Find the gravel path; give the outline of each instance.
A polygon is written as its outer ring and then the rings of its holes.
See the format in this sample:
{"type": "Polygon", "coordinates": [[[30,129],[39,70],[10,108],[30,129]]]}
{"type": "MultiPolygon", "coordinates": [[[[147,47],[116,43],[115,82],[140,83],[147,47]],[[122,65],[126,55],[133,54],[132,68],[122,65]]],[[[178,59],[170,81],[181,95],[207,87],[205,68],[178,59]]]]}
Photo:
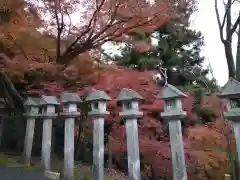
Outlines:
{"type": "Polygon", "coordinates": [[[43,173],[33,172],[28,171],[18,168],[0,168],[0,179],[3,180],[51,180],[47,178],[42,174],[43,173]]]}
{"type": "Polygon", "coordinates": [[[129,178],[123,173],[114,169],[111,169],[108,168],[104,169],[104,174],[108,176],[109,177],[113,178],[115,180],[129,180],[129,178]]]}

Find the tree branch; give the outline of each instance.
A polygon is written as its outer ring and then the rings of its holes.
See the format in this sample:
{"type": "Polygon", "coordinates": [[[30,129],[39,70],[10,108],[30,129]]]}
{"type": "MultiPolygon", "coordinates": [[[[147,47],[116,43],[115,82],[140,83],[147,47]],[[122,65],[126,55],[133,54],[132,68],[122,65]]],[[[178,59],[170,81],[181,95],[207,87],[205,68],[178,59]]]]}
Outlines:
{"type": "Polygon", "coordinates": [[[231,33],[232,35],[236,30],[239,25],[240,21],[240,12],[239,10],[239,14],[237,19],[233,25],[232,24],[231,33]]]}
{"type": "Polygon", "coordinates": [[[97,13],[99,12],[104,4],[105,0],[101,0],[100,6],[99,4],[98,6],[94,12],[85,30],[77,37],[75,41],[73,41],[71,45],[66,49],[65,53],[72,50],[75,45],[77,44],[80,39],[81,39],[88,33],[92,26],[92,23],[95,21],[97,13]]]}
{"type": "MultiPolygon", "coordinates": [[[[226,22],[230,20],[231,22],[231,14],[230,13],[232,5],[238,0],[232,0],[234,1],[228,0],[228,3],[225,3],[223,0],[223,4],[225,8],[225,11],[222,22],[221,23],[220,16],[218,8],[218,0],[215,0],[215,10],[218,24],[220,33],[220,38],[223,43],[226,42],[226,41],[223,36],[223,29],[226,22]],[[230,17],[227,16],[229,16],[230,14],[230,17]]],[[[229,32],[229,35],[234,33],[233,32],[236,30],[237,24],[236,26],[237,22],[240,21],[240,19],[239,17],[239,21],[238,18],[232,27],[236,29],[234,30],[232,29],[230,34],[229,32]]],[[[230,24],[226,25],[229,26],[229,25],[230,24]]]]}
{"type": "Polygon", "coordinates": [[[61,37],[64,27],[63,13],[61,11],[61,5],[59,0],[55,0],[54,3],[55,7],[54,8],[54,13],[57,25],[57,32],[56,47],[57,45],[56,50],[56,61],[60,58],[61,52],[61,37]],[[59,20],[59,17],[58,12],[62,13],[61,14],[61,20],[59,20]]]}
{"type": "MultiPolygon", "coordinates": [[[[224,39],[223,32],[223,22],[221,22],[218,8],[218,0],[215,0],[215,11],[217,19],[217,21],[219,29],[220,34],[220,38],[223,44],[224,43],[227,41],[224,39]]],[[[224,16],[225,18],[225,15],[224,16]]],[[[224,21],[225,23],[225,20],[224,21]]]]}

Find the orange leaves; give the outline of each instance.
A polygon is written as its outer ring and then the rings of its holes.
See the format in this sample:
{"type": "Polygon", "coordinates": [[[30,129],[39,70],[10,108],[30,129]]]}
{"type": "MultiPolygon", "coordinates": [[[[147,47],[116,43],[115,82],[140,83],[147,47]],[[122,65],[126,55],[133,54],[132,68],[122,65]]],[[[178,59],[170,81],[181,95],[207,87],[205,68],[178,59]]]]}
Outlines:
{"type": "Polygon", "coordinates": [[[36,61],[31,61],[33,60],[28,59],[22,54],[14,56],[12,59],[8,58],[6,55],[2,54],[0,55],[1,61],[0,63],[5,67],[3,67],[5,70],[10,76],[11,77],[18,81],[22,81],[24,78],[24,74],[29,72],[32,71],[39,71],[43,73],[47,73],[50,77],[58,73],[57,72],[56,66],[50,63],[40,63],[36,61]]]}
{"type": "Polygon", "coordinates": [[[213,125],[206,126],[199,126],[192,128],[191,127],[188,131],[188,137],[193,140],[194,143],[197,143],[195,144],[193,144],[196,149],[217,149],[215,150],[223,149],[220,151],[225,151],[227,147],[227,143],[226,138],[223,131],[224,126],[223,121],[223,119],[220,119],[213,123],[212,123],[213,125]],[[219,127],[216,129],[215,129],[211,126],[215,125],[216,124],[221,124],[221,127],[219,127]]]}
{"type": "Polygon", "coordinates": [[[223,119],[218,119],[214,122],[203,125],[199,125],[192,128],[189,128],[188,133],[188,137],[191,141],[192,150],[194,150],[193,153],[196,159],[196,174],[199,179],[207,179],[207,177],[211,179],[220,179],[224,176],[222,175],[228,171],[229,160],[228,157],[228,152],[229,148],[233,150],[234,148],[234,144],[233,140],[232,135],[229,130],[229,124],[227,121],[225,124],[223,119]]]}
{"type": "MultiPolygon", "coordinates": [[[[63,52],[63,46],[57,46],[61,48],[61,52],[69,59],[63,58],[58,58],[63,64],[80,54],[89,51],[93,48],[99,47],[106,42],[111,41],[118,41],[127,42],[129,37],[126,35],[130,32],[137,31],[140,29],[144,32],[151,32],[168,21],[173,15],[173,6],[174,6],[170,0],[163,0],[150,3],[145,0],[131,0],[133,1],[125,0],[77,0],[73,1],[65,0],[40,0],[39,3],[34,3],[35,7],[39,7],[39,12],[45,23],[45,31],[58,38],[61,44],[65,42],[65,38],[69,41],[71,38],[71,43],[67,46],[63,52]]],[[[146,49],[146,46],[140,48],[139,50],[146,49]]]]}
{"type": "MultiPolygon", "coordinates": [[[[13,63],[18,63],[21,65],[13,65],[18,67],[25,66],[24,64],[26,60],[44,62],[48,61],[49,57],[53,56],[52,52],[50,53],[45,49],[50,49],[55,48],[55,41],[54,45],[49,37],[46,39],[44,35],[37,30],[41,24],[41,20],[37,13],[36,9],[32,6],[29,5],[27,1],[21,0],[7,0],[9,1],[0,0],[0,7],[8,10],[9,14],[9,18],[0,24],[0,41],[2,52],[14,59],[13,63]],[[19,62],[16,61],[16,57],[17,58],[19,62]]],[[[25,70],[25,68],[18,68],[20,69],[25,70]]]]}

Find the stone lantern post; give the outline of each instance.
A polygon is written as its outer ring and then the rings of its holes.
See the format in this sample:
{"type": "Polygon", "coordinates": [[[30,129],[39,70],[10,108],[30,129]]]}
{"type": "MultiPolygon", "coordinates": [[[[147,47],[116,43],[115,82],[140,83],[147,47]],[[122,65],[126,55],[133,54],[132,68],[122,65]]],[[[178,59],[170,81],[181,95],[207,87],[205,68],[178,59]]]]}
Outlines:
{"type": "Polygon", "coordinates": [[[240,163],[240,82],[232,78],[229,79],[229,80],[224,86],[221,91],[221,94],[217,95],[221,98],[223,98],[227,100],[227,112],[224,113],[225,118],[229,120],[230,120],[231,124],[234,134],[236,142],[237,149],[238,155],[238,160],[240,163]]]}
{"type": "Polygon", "coordinates": [[[59,114],[65,117],[65,123],[64,142],[64,180],[73,180],[74,178],[74,138],[75,118],[79,116],[80,116],[80,112],[77,111],[77,104],[82,101],[77,93],[66,93],[66,92],[61,94],[60,98],[62,103],[63,103],[63,112],[59,114]]]}
{"type": "Polygon", "coordinates": [[[26,106],[26,111],[25,116],[27,119],[26,131],[25,135],[24,152],[24,163],[28,165],[30,165],[32,148],[34,135],[35,127],[35,119],[39,116],[40,98],[34,98],[28,97],[24,104],[25,108],[26,106]]]}
{"type": "Polygon", "coordinates": [[[94,122],[93,143],[93,179],[96,180],[104,180],[104,116],[109,114],[109,112],[105,109],[107,109],[106,102],[111,100],[111,98],[103,91],[93,89],[89,94],[86,99],[86,101],[90,103],[91,107],[91,111],[87,114],[90,116],[94,118],[94,122]]]}
{"type": "Polygon", "coordinates": [[[123,107],[123,111],[119,113],[120,117],[124,118],[126,126],[127,141],[128,159],[128,167],[129,179],[132,180],[139,180],[141,179],[140,170],[139,149],[138,129],[138,125],[137,120],[143,116],[143,113],[139,111],[139,101],[144,99],[143,98],[142,96],[141,96],[136,92],[130,89],[125,88],[124,87],[117,98],[117,101],[122,103],[123,107]]]}
{"type": "Polygon", "coordinates": [[[52,119],[57,117],[57,113],[55,113],[55,109],[58,104],[59,106],[59,102],[58,102],[56,97],[54,96],[48,96],[42,95],[40,101],[41,106],[42,104],[42,112],[41,116],[43,119],[43,123],[42,142],[42,155],[41,160],[42,166],[44,170],[50,170],[51,162],[51,149],[52,131],[52,119]]]}
{"type": "Polygon", "coordinates": [[[181,98],[183,97],[187,97],[186,95],[175,87],[169,84],[167,84],[162,88],[161,98],[165,100],[164,108],[164,112],[161,113],[162,118],[166,121],[168,122],[169,128],[170,137],[171,151],[172,158],[173,178],[175,180],[187,180],[186,163],[185,165],[184,149],[182,137],[181,120],[182,120],[187,117],[186,116],[186,112],[182,110],[182,105],[181,98]]]}

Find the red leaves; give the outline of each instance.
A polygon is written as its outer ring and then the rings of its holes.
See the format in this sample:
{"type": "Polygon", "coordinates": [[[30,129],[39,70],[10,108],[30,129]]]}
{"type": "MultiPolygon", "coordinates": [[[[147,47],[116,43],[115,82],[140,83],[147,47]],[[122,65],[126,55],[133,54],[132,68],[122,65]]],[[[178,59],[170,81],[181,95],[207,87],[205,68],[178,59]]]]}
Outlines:
{"type": "MultiPolygon", "coordinates": [[[[118,41],[127,42],[129,38],[126,34],[140,30],[143,32],[151,32],[165,23],[173,16],[173,9],[174,5],[169,1],[160,1],[150,4],[144,0],[133,1],[125,0],[93,0],[83,1],[78,0],[74,1],[64,0],[40,0],[40,2],[34,4],[39,10],[39,12],[45,22],[45,27],[44,31],[46,31],[54,36],[57,36],[57,40],[58,44],[57,51],[58,52],[57,59],[60,63],[66,63],[79,54],[100,46],[106,42],[111,41],[118,41]],[[61,38],[68,39],[67,46],[64,50],[59,44],[65,44],[61,38]],[[45,21],[47,13],[50,17],[45,21]],[[58,54],[61,50],[62,54],[58,54]]],[[[149,50],[149,47],[141,42],[142,43],[137,45],[136,49],[139,49],[141,52],[149,50]]]]}
{"type": "Polygon", "coordinates": [[[41,87],[38,89],[32,89],[28,91],[28,94],[31,95],[44,95],[42,94],[47,95],[58,96],[65,90],[56,83],[45,82],[41,82],[39,86],[41,87]]]}

